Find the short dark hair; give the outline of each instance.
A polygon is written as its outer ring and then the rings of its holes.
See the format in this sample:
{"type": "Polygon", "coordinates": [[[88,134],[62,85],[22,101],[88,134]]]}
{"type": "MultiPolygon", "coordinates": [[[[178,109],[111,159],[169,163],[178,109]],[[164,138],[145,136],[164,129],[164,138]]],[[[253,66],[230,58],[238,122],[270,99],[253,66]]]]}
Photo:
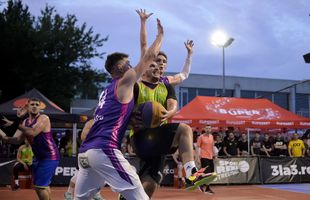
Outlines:
{"type": "Polygon", "coordinates": [[[165,57],[166,59],[167,60],[168,60],[167,56],[163,51],[159,51],[158,55],[156,56],[160,56],[161,55],[165,57]]]}
{"type": "Polygon", "coordinates": [[[115,66],[117,62],[125,58],[126,58],[130,57],[126,54],[124,53],[114,52],[116,53],[113,53],[107,56],[107,58],[105,64],[105,68],[111,75],[113,67],[115,66]]]}
{"type": "Polygon", "coordinates": [[[38,98],[34,97],[30,97],[28,100],[28,102],[33,101],[41,102],[42,101],[38,98]]]}

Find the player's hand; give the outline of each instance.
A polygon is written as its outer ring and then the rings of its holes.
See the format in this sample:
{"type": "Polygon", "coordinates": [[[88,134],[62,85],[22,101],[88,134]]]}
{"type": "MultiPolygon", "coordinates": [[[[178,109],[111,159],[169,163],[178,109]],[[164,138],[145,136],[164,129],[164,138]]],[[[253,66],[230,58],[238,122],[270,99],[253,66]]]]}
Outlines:
{"type": "Polygon", "coordinates": [[[166,110],[164,110],[163,112],[162,110],[161,124],[161,125],[170,118],[172,117],[173,113],[174,112],[170,112],[166,110]]]}
{"type": "Polygon", "coordinates": [[[8,127],[12,125],[13,123],[14,122],[7,119],[7,118],[3,116],[3,118],[1,120],[5,123],[1,126],[6,127],[8,127]]]}
{"type": "Polygon", "coordinates": [[[28,171],[29,170],[29,166],[28,168],[27,164],[22,165],[24,166],[25,171],[28,171]]]}
{"type": "Polygon", "coordinates": [[[140,17],[141,21],[145,21],[154,13],[146,13],[146,10],[144,9],[138,9],[140,10],[136,10],[136,11],[140,17]]]}
{"type": "Polygon", "coordinates": [[[184,44],[188,52],[188,54],[192,54],[193,52],[193,47],[194,45],[193,40],[186,40],[188,41],[184,42],[184,44]]]}
{"type": "Polygon", "coordinates": [[[18,108],[17,113],[17,117],[21,118],[25,116],[27,114],[28,110],[28,106],[26,104],[25,106],[18,108]]]}
{"type": "Polygon", "coordinates": [[[157,18],[157,23],[158,35],[163,35],[164,32],[163,27],[160,20],[157,18]]]}

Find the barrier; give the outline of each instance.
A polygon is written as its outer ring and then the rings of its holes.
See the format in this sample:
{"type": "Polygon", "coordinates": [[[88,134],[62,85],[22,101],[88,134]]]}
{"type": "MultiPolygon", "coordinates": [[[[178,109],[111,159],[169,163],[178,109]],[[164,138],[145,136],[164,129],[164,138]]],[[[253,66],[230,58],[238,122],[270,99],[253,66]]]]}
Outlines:
{"type": "MultiPolygon", "coordinates": [[[[273,157],[268,158],[250,157],[233,157],[231,158],[219,158],[214,160],[215,164],[215,169],[219,176],[219,178],[212,184],[251,184],[274,183],[310,183],[310,157],[300,158],[293,158],[287,157],[283,158],[273,157]]],[[[77,159],[74,157],[68,157],[66,158],[62,158],[55,172],[55,174],[52,180],[52,185],[68,185],[71,178],[77,171],[77,159]]],[[[169,186],[176,186],[175,179],[176,169],[176,164],[172,158],[168,155],[163,171],[163,178],[162,185],[169,186]]],[[[12,168],[14,163],[14,159],[0,159],[0,178],[0,185],[7,185],[11,183],[12,173],[12,168]]],[[[138,158],[132,156],[127,158],[131,164],[135,166],[138,172],[140,166],[140,162],[138,158]]]]}

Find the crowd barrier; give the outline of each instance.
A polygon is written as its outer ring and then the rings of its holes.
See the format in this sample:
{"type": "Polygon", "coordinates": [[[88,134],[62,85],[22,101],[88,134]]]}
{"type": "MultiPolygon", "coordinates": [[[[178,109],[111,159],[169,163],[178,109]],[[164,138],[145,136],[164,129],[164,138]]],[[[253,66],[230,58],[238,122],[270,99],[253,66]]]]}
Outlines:
{"type": "MultiPolygon", "coordinates": [[[[310,183],[310,158],[308,157],[301,158],[279,157],[232,157],[228,158],[218,158],[214,160],[215,166],[215,171],[217,172],[218,176],[214,183],[215,184],[254,184],[277,183],[310,183]]],[[[72,177],[77,171],[77,159],[74,157],[66,157],[61,159],[60,163],[55,172],[55,175],[52,180],[52,185],[67,185],[72,177]]],[[[9,185],[12,178],[12,172],[13,166],[16,161],[16,159],[0,158],[0,185],[9,185]]],[[[173,157],[168,156],[165,163],[163,171],[163,178],[162,185],[168,186],[172,186],[174,182],[174,176],[176,168],[176,164],[172,158],[173,157]]],[[[140,166],[140,160],[136,157],[126,157],[131,164],[139,171],[140,166]]]]}

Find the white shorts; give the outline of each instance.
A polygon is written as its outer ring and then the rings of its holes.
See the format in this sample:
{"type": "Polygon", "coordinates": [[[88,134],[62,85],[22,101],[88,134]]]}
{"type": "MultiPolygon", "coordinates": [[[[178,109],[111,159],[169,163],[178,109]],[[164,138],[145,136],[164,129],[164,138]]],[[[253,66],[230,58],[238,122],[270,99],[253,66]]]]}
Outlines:
{"type": "Polygon", "coordinates": [[[104,151],[101,149],[90,149],[84,153],[80,153],[78,156],[79,171],[78,174],[75,187],[75,198],[73,199],[80,200],[89,199],[95,195],[100,189],[102,187],[107,184],[111,187],[113,191],[120,193],[128,200],[133,200],[140,199],[138,200],[150,199],[145,192],[138,176],[134,169],[124,157],[122,153],[119,150],[115,149],[104,151]]]}

